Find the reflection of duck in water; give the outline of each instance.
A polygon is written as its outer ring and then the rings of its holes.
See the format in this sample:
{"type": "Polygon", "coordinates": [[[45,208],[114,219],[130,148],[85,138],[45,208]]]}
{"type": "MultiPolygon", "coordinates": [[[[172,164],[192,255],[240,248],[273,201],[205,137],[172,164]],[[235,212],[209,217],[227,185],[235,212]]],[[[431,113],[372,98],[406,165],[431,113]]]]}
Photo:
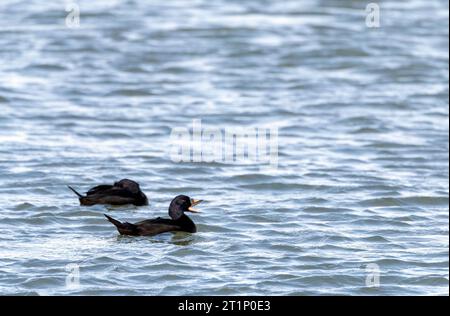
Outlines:
{"type": "Polygon", "coordinates": [[[183,195],[180,195],[173,199],[169,208],[169,215],[172,219],[167,219],[159,218],[146,220],[133,224],[126,222],[123,223],[105,214],[106,218],[113,224],[115,225],[121,235],[142,236],[151,236],[167,232],[173,232],[180,231],[194,233],[197,231],[195,224],[184,212],[188,212],[199,213],[193,207],[203,202],[199,200],[195,200],[183,195]]]}
{"type": "Polygon", "coordinates": [[[148,205],[148,200],[145,194],[141,191],[138,183],[128,179],[124,179],[114,183],[114,185],[101,185],[91,188],[84,196],[71,187],[69,187],[79,198],[81,205],[90,206],[97,204],[123,205],[132,204],[139,206],[148,205]]]}

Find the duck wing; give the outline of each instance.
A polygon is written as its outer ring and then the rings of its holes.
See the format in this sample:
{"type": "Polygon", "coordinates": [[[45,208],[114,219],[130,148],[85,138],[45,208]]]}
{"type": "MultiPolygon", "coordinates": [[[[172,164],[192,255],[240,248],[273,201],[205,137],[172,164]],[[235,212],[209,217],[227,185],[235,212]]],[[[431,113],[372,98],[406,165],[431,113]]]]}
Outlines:
{"type": "Polygon", "coordinates": [[[157,218],[155,219],[146,220],[133,224],[138,228],[139,235],[144,236],[151,236],[167,232],[180,231],[181,227],[172,220],[168,219],[157,218]]]}
{"type": "Polygon", "coordinates": [[[87,196],[97,195],[100,196],[113,196],[126,197],[124,198],[131,197],[135,197],[137,196],[139,192],[136,193],[132,191],[128,188],[124,188],[115,186],[105,185],[101,185],[91,189],[87,192],[87,196]]]}
{"type": "Polygon", "coordinates": [[[82,203],[86,205],[103,204],[117,205],[134,204],[136,201],[136,196],[128,190],[119,188],[113,187],[109,189],[99,189],[88,195],[82,199],[82,203]]]}
{"type": "Polygon", "coordinates": [[[114,186],[110,185],[99,185],[90,189],[86,194],[87,196],[95,194],[103,193],[108,191],[114,188],[114,186]]]}

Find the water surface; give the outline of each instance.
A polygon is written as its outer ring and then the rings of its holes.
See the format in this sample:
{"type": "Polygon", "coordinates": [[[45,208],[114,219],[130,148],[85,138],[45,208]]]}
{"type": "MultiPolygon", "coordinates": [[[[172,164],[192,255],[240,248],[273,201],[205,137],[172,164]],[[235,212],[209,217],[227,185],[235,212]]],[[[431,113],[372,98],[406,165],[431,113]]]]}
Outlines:
{"type": "Polygon", "coordinates": [[[353,295],[449,295],[449,178],[448,1],[381,1],[381,28],[366,28],[364,1],[220,1],[77,1],[81,11],[80,28],[65,27],[65,1],[2,0],[0,4],[0,293],[19,295],[353,295]],[[189,127],[193,119],[201,119],[204,125],[225,128],[253,126],[279,126],[279,168],[261,169],[259,165],[219,163],[174,163],[168,153],[170,133],[174,127],[189,127]],[[165,215],[171,198],[181,193],[205,200],[202,214],[192,216],[200,231],[196,234],[170,234],[147,238],[120,237],[102,213],[130,221],[165,215]],[[97,183],[108,183],[126,177],[139,181],[152,202],[149,207],[80,207],[66,184],[84,190],[97,183]],[[368,287],[366,267],[376,265],[380,268],[380,287],[368,287]],[[71,263],[80,266],[80,286],[70,287],[65,283],[71,263]]]}

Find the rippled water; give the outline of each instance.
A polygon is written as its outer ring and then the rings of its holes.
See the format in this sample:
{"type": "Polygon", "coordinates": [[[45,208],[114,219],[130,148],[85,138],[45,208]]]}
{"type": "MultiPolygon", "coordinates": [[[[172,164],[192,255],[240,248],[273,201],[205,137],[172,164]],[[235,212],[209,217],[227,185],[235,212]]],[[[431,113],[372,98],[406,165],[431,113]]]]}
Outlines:
{"type": "Polygon", "coordinates": [[[65,27],[65,1],[1,0],[0,5],[0,253],[0,293],[27,295],[81,294],[94,295],[313,295],[320,294],[375,295],[434,294],[449,295],[449,108],[448,1],[381,1],[381,28],[366,28],[365,1],[246,1],[74,1],[80,5],[80,28],[65,27]],[[174,127],[189,127],[193,119],[201,119],[204,125],[228,128],[247,126],[279,126],[279,168],[261,169],[259,165],[221,163],[174,163],[169,154],[169,134],[174,127]],[[199,229],[198,234],[167,234],[154,237],[120,237],[102,213],[130,221],[166,215],[170,199],[181,193],[205,200],[202,214],[192,216],[199,229]],[[97,183],[108,183],[126,177],[139,181],[152,202],[149,207],[82,207],[65,185],[70,184],[82,191],[97,183]],[[72,263],[80,266],[80,286],[71,286],[66,281],[72,263]],[[370,267],[380,268],[380,287],[371,287],[371,282],[370,267]]]}

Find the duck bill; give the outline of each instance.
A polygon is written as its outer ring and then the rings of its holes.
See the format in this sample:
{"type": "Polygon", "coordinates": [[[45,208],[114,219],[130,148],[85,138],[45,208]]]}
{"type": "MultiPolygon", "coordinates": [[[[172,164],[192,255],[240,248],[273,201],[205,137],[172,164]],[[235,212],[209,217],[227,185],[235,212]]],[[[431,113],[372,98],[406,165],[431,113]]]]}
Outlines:
{"type": "Polygon", "coordinates": [[[194,207],[202,202],[203,202],[203,200],[199,200],[191,199],[191,205],[188,209],[188,211],[189,211],[193,213],[198,213],[201,212],[196,209],[194,207]]]}

